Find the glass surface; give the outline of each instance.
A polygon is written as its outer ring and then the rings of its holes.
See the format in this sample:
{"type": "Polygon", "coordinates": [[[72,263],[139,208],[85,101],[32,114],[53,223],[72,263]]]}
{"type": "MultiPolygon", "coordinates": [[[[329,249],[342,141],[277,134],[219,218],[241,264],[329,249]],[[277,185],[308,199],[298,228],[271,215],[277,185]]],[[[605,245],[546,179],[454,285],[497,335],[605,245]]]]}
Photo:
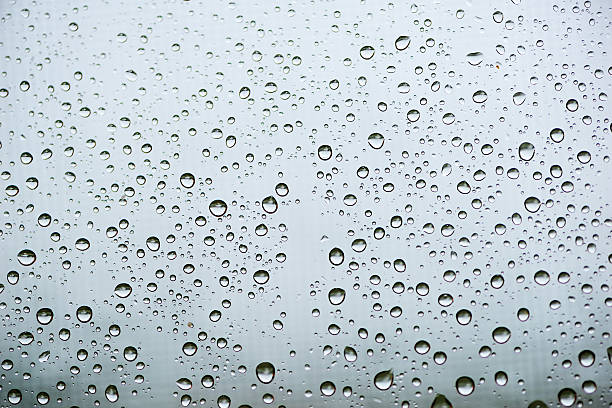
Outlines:
{"type": "Polygon", "coordinates": [[[415,3],[348,0],[288,2],[248,1],[4,1],[0,2],[0,252],[3,268],[0,277],[0,407],[57,407],[404,407],[611,407],[612,364],[610,273],[611,253],[610,174],[610,1],[423,1],[415,3]]]}

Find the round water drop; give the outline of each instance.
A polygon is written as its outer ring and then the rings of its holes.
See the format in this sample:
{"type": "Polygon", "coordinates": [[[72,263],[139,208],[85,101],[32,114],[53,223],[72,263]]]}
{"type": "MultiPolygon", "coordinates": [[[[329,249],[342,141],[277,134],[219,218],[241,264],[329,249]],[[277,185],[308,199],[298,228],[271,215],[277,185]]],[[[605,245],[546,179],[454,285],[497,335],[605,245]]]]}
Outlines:
{"type": "Polygon", "coordinates": [[[561,406],[565,407],[569,407],[573,406],[576,401],[577,397],[576,393],[573,389],[569,388],[563,388],[558,394],[558,399],[561,406]]]}
{"type": "Polygon", "coordinates": [[[518,106],[522,105],[525,102],[526,98],[526,94],[525,94],[522,92],[516,92],[515,94],[514,92],[512,99],[513,99],[513,103],[518,106]]]}
{"type": "Polygon", "coordinates": [[[79,251],[84,251],[90,248],[90,242],[85,238],[80,238],[76,240],[75,245],[76,249],[81,250],[79,251]]]}
{"type": "Polygon", "coordinates": [[[38,224],[42,227],[48,227],[51,223],[52,219],[50,215],[46,213],[42,213],[44,214],[39,215],[38,220],[38,224]]]}
{"type": "Polygon", "coordinates": [[[384,136],[381,134],[376,132],[369,135],[368,140],[369,145],[374,149],[381,149],[384,143],[384,136]]]}
{"type": "Polygon", "coordinates": [[[502,344],[506,343],[510,338],[511,336],[511,332],[508,328],[500,326],[500,327],[495,328],[492,333],[493,340],[497,343],[502,344]]]}
{"type": "Polygon", "coordinates": [[[550,131],[550,137],[553,142],[558,143],[562,142],[564,139],[564,132],[562,129],[558,128],[555,128],[550,131]]]}
{"type": "Polygon", "coordinates": [[[460,395],[465,396],[472,394],[475,388],[475,383],[470,377],[464,376],[457,378],[455,385],[457,391],[460,395]]]}
{"type": "Polygon", "coordinates": [[[119,394],[116,386],[114,385],[110,385],[106,387],[105,392],[105,396],[108,401],[112,403],[118,402],[119,398],[119,394]]]}
{"type": "Polygon", "coordinates": [[[577,155],[577,157],[578,161],[582,164],[586,164],[590,162],[591,158],[591,156],[590,152],[586,151],[580,151],[577,155]]]}
{"type": "Polygon", "coordinates": [[[320,384],[320,391],[323,396],[331,396],[335,393],[336,389],[336,387],[334,383],[330,381],[326,381],[320,384]]]}
{"type": "Polygon", "coordinates": [[[442,122],[446,125],[449,125],[455,122],[455,116],[454,114],[449,112],[449,113],[444,114],[442,118],[442,122]]]}
{"type": "Polygon", "coordinates": [[[332,264],[333,265],[337,266],[342,264],[344,260],[344,254],[342,250],[338,248],[333,248],[329,253],[329,260],[332,264]]]}
{"type": "Polygon", "coordinates": [[[214,386],[214,377],[213,377],[210,375],[204,375],[201,379],[201,383],[203,387],[208,388],[212,388],[210,387],[214,386]]]}
{"type": "Polygon", "coordinates": [[[90,321],[93,315],[93,313],[92,309],[88,306],[83,305],[85,306],[81,306],[77,309],[76,314],[77,318],[80,322],[85,323],[90,321]]]}
{"type": "Polygon", "coordinates": [[[151,236],[147,238],[146,243],[147,248],[152,251],[158,251],[160,248],[160,239],[154,236],[151,236]]]}
{"type": "Polygon", "coordinates": [[[275,376],[275,367],[269,362],[260,362],[256,367],[256,374],[257,378],[260,382],[264,384],[268,384],[272,382],[275,376]]]}
{"type": "Polygon", "coordinates": [[[392,370],[382,371],[377,373],[374,378],[374,384],[376,388],[382,391],[387,390],[392,387],[394,377],[392,370]]]}
{"type": "Polygon", "coordinates": [[[541,205],[541,203],[539,199],[535,197],[528,197],[524,202],[524,206],[526,210],[532,213],[534,213],[538,211],[541,205]]]}
{"type": "Polygon", "coordinates": [[[138,354],[137,349],[132,346],[128,346],[124,348],[123,357],[124,355],[125,360],[130,362],[135,360],[137,358],[138,354]]]}
{"type": "Polygon", "coordinates": [[[196,353],[198,348],[196,344],[192,342],[187,342],[183,344],[182,349],[183,353],[187,356],[192,356],[196,353]]]}
{"type": "Polygon", "coordinates": [[[494,378],[497,385],[501,386],[505,386],[508,382],[508,377],[506,373],[502,371],[499,371],[495,373],[494,378]]]}
{"type": "Polygon", "coordinates": [[[10,389],[7,394],[7,398],[10,403],[15,405],[20,403],[22,399],[22,394],[20,390],[16,389],[10,389]]]}
{"type": "Polygon", "coordinates": [[[475,103],[483,103],[487,100],[488,96],[486,92],[482,90],[479,90],[475,92],[474,93],[472,97],[472,98],[475,103]]]}
{"type": "Polygon", "coordinates": [[[592,366],[595,362],[595,354],[590,350],[584,350],[579,353],[578,357],[580,364],[584,367],[588,367],[592,366]]]}
{"type": "Polygon", "coordinates": [[[457,184],[457,189],[460,193],[465,194],[467,194],[471,192],[471,187],[467,181],[462,181],[457,184]]]}
{"type": "Polygon", "coordinates": [[[242,87],[239,91],[239,97],[242,99],[247,99],[250,95],[251,92],[249,88],[247,87],[242,87]]]}
{"type": "Polygon", "coordinates": [[[53,315],[53,311],[49,308],[42,308],[37,311],[36,316],[37,321],[42,325],[46,325],[50,323],[53,319],[54,313],[53,315]]]}
{"type": "Polygon", "coordinates": [[[427,341],[423,340],[422,340],[415,342],[414,348],[415,352],[419,354],[423,355],[429,352],[430,350],[430,345],[427,341]]]}
{"type": "Polygon", "coordinates": [[[332,156],[332,150],[331,146],[327,145],[321,145],[318,149],[318,157],[322,160],[329,160],[332,156]]]}
{"type": "Polygon", "coordinates": [[[131,293],[132,291],[132,287],[127,283],[121,283],[117,285],[116,286],[114,290],[115,295],[119,297],[120,298],[124,298],[128,297],[131,293]]]}
{"type": "Polygon", "coordinates": [[[262,285],[268,282],[270,276],[268,272],[264,270],[258,270],[253,274],[253,278],[255,282],[261,285],[262,285]]]}
{"type": "Polygon", "coordinates": [[[210,211],[212,215],[219,217],[223,216],[226,213],[227,209],[227,205],[224,201],[220,200],[215,200],[210,203],[209,208],[210,211]]]}
{"type": "Polygon", "coordinates": [[[344,289],[340,288],[334,288],[329,291],[328,296],[329,302],[333,305],[340,305],[344,301],[346,293],[344,289]]]}
{"type": "Polygon", "coordinates": [[[462,325],[466,325],[470,323],[472,319],[472,315],[470,311],[466,309],[460,309],[456,314],[456,319],[458,323],[462,325]]]}
{"type": "Polygon", "coordinates": [[[534,157],[535,153],[535,149],[534,145],[528,142],[524,142],[519,145],[519,156],[522,160],[527,161],[529,161],[534,157]]]}
{"type": "Polygon", "coordinates": [[[19,263],[24,266],[29,266],[33,264],[36,260],[36,255],[32,250],[28,249],[23,249],[17,254],[17,258],[19,263]]]}
{"type": "Polygon", "coordinates": [[[344,350],[344,355],[345,359],[349,362],[353,362],[357,360],[357,353],[355,349],[351,347],[347,346],[344,350]]]}
{"type": "Polygon", "coordinates": [[[573,99],[569,99],[566,104],[567,111],[574,112],[578,109],[579,105],[577,100],[573,99]]]}
{"type": "Polygon", "coordinates": [[[375,52],[374,48],[371,46],[363,46],[360,50],[360,55],[364,60],[368,60],[372,58],[374,56],[375,52]]]}
{"type": "Polygon", "coordinates": [[[262,200],[262,207],[265,212],[269,214],[271,214],[277,211],[278,207],[278,203],[276,199],[272,196],[268,196],[262,200]]]}
{"type": "Polygon", "coordinates": [[[420,117],[420,113],[419,111],[415,109],[410,109],[407,114],[407,118],[409,121],[414,123],[414,122],[418,121],[420,117]]]}
{"type": "Polygon", "coordinates": [[[195,184],[195,178],[193,174],[189,173],[184,173],[180,176],[179,180],[181,185],[185,188],[192,188],[195,184]]]}
{"type": "Polygon", "coordinates": [[[411,41],[410,37],[405,35],[400,35],[395,41],[395,47],[398,51],[402,51],[404,50],[410,45],[411,41]]]}
{"type": "Polygon", "coordinates": [[[520,308],[517,313],[517,319],[518,317],[519,321],[524,322],[528,320],[530,316],[530,312],[529,311],[527,308],[520,308]]]}

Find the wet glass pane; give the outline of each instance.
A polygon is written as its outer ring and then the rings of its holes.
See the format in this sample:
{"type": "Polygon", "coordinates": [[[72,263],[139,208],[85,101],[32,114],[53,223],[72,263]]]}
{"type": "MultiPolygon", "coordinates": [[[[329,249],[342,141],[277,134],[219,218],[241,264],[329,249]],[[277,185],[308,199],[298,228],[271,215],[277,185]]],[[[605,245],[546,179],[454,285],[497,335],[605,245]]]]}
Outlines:
{"type": "Polygon", "coordinates": [[[4,1],[0,2],[0,246],[3,270],[0,275],[0,407],[107,407],[425,407],[611,407],[610,272],[611,255],[610,172],[610,1],[505,0],[389,2],[351,0],[287,2],[245,1],[4,1]]]}

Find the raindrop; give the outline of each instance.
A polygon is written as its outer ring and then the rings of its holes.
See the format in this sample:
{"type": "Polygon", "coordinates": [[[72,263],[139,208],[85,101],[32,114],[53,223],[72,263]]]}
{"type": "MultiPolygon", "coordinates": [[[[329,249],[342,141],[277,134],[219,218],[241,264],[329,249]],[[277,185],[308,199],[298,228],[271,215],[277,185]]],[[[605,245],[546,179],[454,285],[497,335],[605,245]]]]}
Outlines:
{"type": "Polygon", "coordinates": [[[227,209],[227,205],[224,201],[220,200],[215,200],[210,203],[209,208],[211,214],[217,217],[221,217],[222,216],[226,213],[227,209]]]}
{"type": "Polygon", "coordinates": [[[382,134],[378,133],[372,133],[368,138],[368,142],[370,146],[374,149],[379,149],[383,146],[384,142],[384,137],[382,134]]]}
{"type": "Polygon", "coordinates": [[[364,60],[368,60],[372,58],[374,56],[375,52],[374,48],[371,46],[363,46],[360,50],[360,55],[364,60]]]}
{"type": "Polygon", "coordinates": [[[382,371],[377,373],[374,378],[374,384],[376,388],[383,391],[388,389],[392,387],[394,376],[392,370],[388,370],[386,371],[382,371]]]}
{"type": "Polygon", "coordinates": [[[256,375],[259,381],[264,384],[268,384],[272,382],[274,378],[275,374],[275,367],[269,362],[260,362],[256,367],[256,375]]]}
{"type": "Polygon", "coordinates": [[[404,50],[410,45],[411,41],[410,37],[405,35],[400,35],[395,41],[395,47],[398,51],[402,51],[404,50]]]}
{"type": "Polygon", "coordinates": [[[195,178],[193,174],[189,173],[183,173],[180,177],[180,184],[185,188],[192,188],[195,184],[195,178]]]}
{"type": "Polygon", "coordinates": [[[42,308],[37,311],[36,316],[37,321],[41,324],[44,325],[50,324],[52,320],[54,315],[52,310],[49,308],[42,308]]]}
{"type": "Polygon", "coordinates": [[[344,254],[342,250],[338,248],[333,248],[329,253],[329,259],[332,264],[333,265],[337,266],[342,264],[344,260],[344,254]]]}
{"type": "Polygon", "coordinates": [[[17,256],[19,263],[24,266],[29,266],[33,264],[36,260],[36,255],[32,250],[28,249],[24,249],[19,252],[17,256]]]}
{"type": "Polygon", "coordinates": [[[463,396],[467,396],[473,393],[475,387],[475,383],[474,382],[471,378],[466,376],[462,376],[457,379],[455,385],[456,389],[459,394],[463,396]]]}

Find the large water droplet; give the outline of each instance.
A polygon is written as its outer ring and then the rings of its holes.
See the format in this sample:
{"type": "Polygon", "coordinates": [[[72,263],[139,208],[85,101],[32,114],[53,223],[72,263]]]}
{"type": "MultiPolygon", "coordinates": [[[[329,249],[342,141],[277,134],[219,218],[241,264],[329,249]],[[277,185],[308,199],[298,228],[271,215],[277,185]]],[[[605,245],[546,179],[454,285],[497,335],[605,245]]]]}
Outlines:
{"type": "Polygon", "coordinates": [[[377,373],[374,378],[374,384],[378,389],[383,391],[388,389],[392,386],[394,377],[392,370],[382,371],[377,373]]]}
{"type": "Polygon", "coordinates": [[[36,260],[36,255],[32,250],[28,249],[24,249],[19,252],[17,256],[19,263],[24,266],[29,266],[33,264],[36,260]]]}
{"type": "Polygon", "coordinates": [[[260,362],[256,367],[256,375],[259,381],[264,384],[268,384],[272,382],[274,378],[275,374],[275,367],[269,362],[260,362]]]}

